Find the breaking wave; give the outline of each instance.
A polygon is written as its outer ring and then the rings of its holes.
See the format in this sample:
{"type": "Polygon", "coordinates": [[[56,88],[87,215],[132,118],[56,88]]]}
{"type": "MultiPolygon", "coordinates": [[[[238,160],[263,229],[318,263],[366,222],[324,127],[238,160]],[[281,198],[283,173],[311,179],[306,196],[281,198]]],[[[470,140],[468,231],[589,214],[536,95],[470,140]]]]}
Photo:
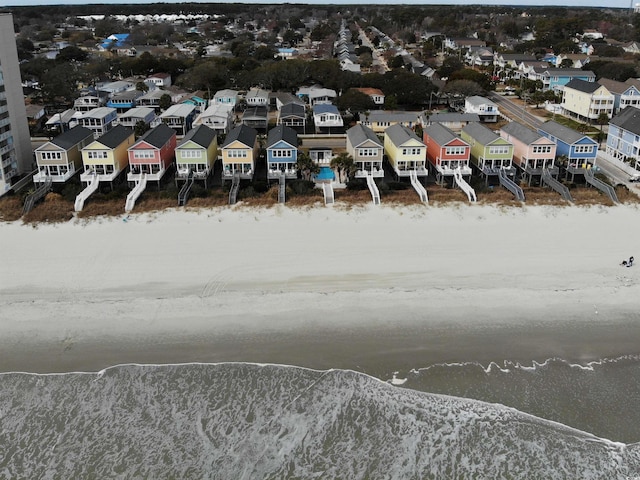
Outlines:
{"type": "Polygon", "coordinates": [[[217,479],[350,478],[423,479],[470,478],[621,479],[640,474],[640,450],[638,446],[616,443],[499,405],[400,388],[358,372],[339,370],[319,371],[285,366],[246,364],[186,365],[156,366],[122,365],[99,372],[52,375],[13,373],[0,375],[0,478],[146,478],[217,479]]]}

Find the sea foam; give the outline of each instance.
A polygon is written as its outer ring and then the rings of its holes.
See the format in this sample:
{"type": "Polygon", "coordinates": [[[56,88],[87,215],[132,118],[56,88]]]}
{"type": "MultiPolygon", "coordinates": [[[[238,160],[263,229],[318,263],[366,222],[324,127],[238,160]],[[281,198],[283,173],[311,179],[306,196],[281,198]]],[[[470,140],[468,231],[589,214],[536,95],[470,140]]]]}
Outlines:
{"type": "Polygon", "coordinates": [[[415,479],[474,478],[621,479],[640,474],[640,451],[637,447],[613,442],[498,405],[399,388],[363,374],[344,370],[319,371],[275,365],[235,364],[197,365],[164,366],[120,365],[94,374],[38,375],[15,373],[0,376],[0,410],[3,414],[0,433],[0,478],[203,478],[226,479],[284,478],[415,479]]]}

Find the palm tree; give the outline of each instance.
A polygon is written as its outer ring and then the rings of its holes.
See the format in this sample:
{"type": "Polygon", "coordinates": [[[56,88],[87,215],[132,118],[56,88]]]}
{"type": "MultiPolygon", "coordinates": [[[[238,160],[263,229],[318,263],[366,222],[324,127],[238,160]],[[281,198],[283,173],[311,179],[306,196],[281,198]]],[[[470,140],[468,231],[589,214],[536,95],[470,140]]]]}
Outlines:
{"type": "Polygon", "coordinates": [[[354,175],[357,170],[357,168],[353,159],[352,156],[345,152],[342,152],[331,160],[330,165],[331,169],[337,170],[340,183],[344,183],[354,175]]]}
{"type": "Polygon", "coordinates": [[[318,164],[313,161],[307,154],[303,152],[299,152],[297,157],[296,168],[301,172],[303,179],[309,181],[312,175],[320,172],[320,168],[318,164]]]}
{"type": "Polygon", "coordinates": [[[600,125],[600,131],[598,135],[599,147],[601,146],[601,143],[604,137],[603,126],[603,125],[608,123],[609,121],[609,117],[607,113],[601,112],[603,113],[600,113],[596,120],[596,124],[600,125]]]}

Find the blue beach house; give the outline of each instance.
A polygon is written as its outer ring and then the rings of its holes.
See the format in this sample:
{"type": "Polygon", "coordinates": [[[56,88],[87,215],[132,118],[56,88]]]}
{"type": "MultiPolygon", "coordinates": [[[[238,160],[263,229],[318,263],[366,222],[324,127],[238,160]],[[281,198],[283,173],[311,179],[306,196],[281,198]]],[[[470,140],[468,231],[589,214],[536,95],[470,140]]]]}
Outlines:
{"type": "Polygon", "coordinates": [[[618,160],[628,164],[635,169],[640,170],[640,165],[637,159],[640,155],[640,109],[630,106],[623,110],[609,122],[609,126],[606,145],[606,153],[618,160]]]}
{"type": "Polygon", "coordinates": [[[583,174],[588,170],[595,166],[598,152],[598,143],[593,139],[585,135],[554,121],[550,120],[541,125],[538,129],[538,133],[556,143],[556,155],[567,157],[567,177],[573,181],[575,174],[583,174]]]}
{"type": "Polygon", "coordinates": [[[266,151],[267,155],[267,164],[268,178],[278,178],[282,171],[286,178],[297,179],[297,170],[296,166],[298,151],[298,139],[297,132],[291,128],[283,125],[279,125],[268,132],[267,145],[266,151]]]}

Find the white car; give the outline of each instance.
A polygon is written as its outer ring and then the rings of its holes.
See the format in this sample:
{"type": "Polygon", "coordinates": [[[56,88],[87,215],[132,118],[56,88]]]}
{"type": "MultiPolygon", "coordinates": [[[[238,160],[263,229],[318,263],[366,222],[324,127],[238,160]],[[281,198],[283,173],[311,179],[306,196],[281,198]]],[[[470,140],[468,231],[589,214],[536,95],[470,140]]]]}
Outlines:
{"type": "Polygon", "coordinates": [[[640,174],[634,174],[629,177],[628,181],[633,183],[640,182],[640,174]]]}

